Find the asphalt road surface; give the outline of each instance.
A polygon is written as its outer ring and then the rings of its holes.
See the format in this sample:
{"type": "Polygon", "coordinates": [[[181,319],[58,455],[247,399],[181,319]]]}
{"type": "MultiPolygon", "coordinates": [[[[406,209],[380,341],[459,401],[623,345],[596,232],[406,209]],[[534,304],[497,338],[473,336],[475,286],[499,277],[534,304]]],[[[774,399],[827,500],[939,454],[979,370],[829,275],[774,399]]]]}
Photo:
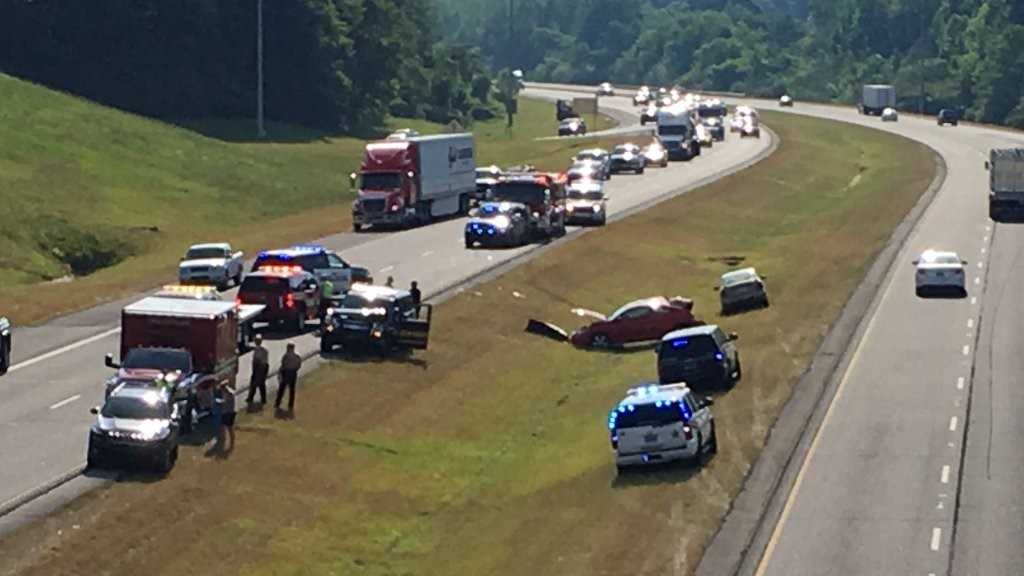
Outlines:
{"type": "Polygon", "coordinates": [[[726,98],[727,102],[866,125],[917,140],[936,150],[947,164],[947,178],[902,249],[878,299],[822,423],[799,467],[793,488],[779,495],[782,513],[778,523],[763,527],[768,543],[764,555],[743,566],[739,573],[778,576],[829,575],[1024,575],[1024,387],[1019,383],[1024,367],[1024,223],[993,223],[987,212],[988,175],[983,164],[991,147],[1024,147],[1023,133],[967,124],[939,128],[934,119],[902,114],[897,123],[882,123],[878,117],[861,117],[854,108],[796,103],[795,108],[780,108],[775,101],[726,98]],[[915,296],[913,259],[927,248],[956,250],[967,262],[968,297],[961,299],[925,299],[915,296]]]}
{"type": "MultiPolygon", "coordinates": [[[[66,316],[37,327],[15,329],[13,367],[0,381],[0,491],[0,512],[64,478],[73,478],[60,489],[68,498],[101,482],[78,474],[84,465],[88,429],[93,419],[88,409],[102,401],[104,381],[112,372],[103,365],[103,354],[118,350],[119,309],[135,297],[66,316]]],[[[510,260],[536,247],[502,250],[466,250],[463,243],[464,219],[452,219],[421,228],[389,234],[339,234],[315,241],[335,250],[354,265],[366,266],[379,282],[390,275],[402,288],[416,279],[427,297],[510,260]]],[[[716,177],[756,157],[770,147],[770,136],[758,140],[733,138],[712,148],[691,162],[672,163],[667,169],[649,169],[643,176],[617,175],[608,183],[610,217],[667,195],[700,180],[716,177]]],[[[287,340],[295,342],[301,355],[316,356],[319,344],[313,334],[293,336],[266,334],[274,370],[287,340]]],[[[602,107],[625,119],[638,118],[627,98],[603,98],[602,107]]],[[[249,357],[244,357],[238,379],[240,386],[249,380],[249,357]]],[[[533,96],[552,98],[555,93],[532,89],[533,96]]],[[[301,415],[301,390],[296,408],[301,415]]],[[[0,522],[6,525],[16,513],[0,522]]],[[[556,128],[552,106],[552,131],[556,128]]]]}

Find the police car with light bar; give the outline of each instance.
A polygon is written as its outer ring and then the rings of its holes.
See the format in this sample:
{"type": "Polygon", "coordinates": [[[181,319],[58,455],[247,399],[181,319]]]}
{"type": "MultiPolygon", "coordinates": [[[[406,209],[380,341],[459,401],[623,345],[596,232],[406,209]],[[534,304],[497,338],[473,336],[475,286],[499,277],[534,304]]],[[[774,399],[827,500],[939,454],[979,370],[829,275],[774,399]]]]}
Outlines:
{"type": "Polygon", "coordinates": [[[298,245],[286,249],[270,250],[259,252],[251,270],[256,271],[267,266],[297,266],[314,275],[318,282],[330,280],[336,293],[346,292],[353,283],[372,283],[372,278],[367,269],[351,265],[334,252],[330,251],[319,245],[298,245]]]}
{"type": "Polygon", "coordinates": [[[699,398],[683,382],[668,385],[644,384],[629,390],[624,398],[609,412],[608,421],[611,446],[616,455],[616,466],[621,471],[629,467],[649,465],[680,460],[688,460],[699,464],[704,456],[717,452],[717,438],[714,419],[710,409],[713,403],[711,397],[699,398]]]}
{"type": "Polygon", "coordinates": [[[503,201],[501,202],[484,202],[471,212],[470,217],[465,226],[464,238],[466,248],[472,248],[477,244],[483,247],[495,245],[508,246],[520,246],[529,242],[528,215],[529,207],[521,203],[503,201]]]}
{"type": "Polygon", "coordinates": [[[307,321],[320,318],[322,310],[321,292],[316,277],[299,266],[285,266],[264,264],[246,276],[238,292],[236,301],[240,308],[246,305],[260,305],[265,306],[255,320],[273,325],[285,325],[291,327],[293,331],[302,334],[305,330],[307,321]]]}
{"type": "Polygon", "coordinates": [[[320,334],[322,353],[331,353],[337,345],[343,347],[374,348],[385,354],[396,349],[427,349],[432,311],[432,305],[423,303],[416,305],[410,292],[387,287],[358,284],[347,293],[337,307],[329,308],[326,312],[323,329],[320,334]]]}

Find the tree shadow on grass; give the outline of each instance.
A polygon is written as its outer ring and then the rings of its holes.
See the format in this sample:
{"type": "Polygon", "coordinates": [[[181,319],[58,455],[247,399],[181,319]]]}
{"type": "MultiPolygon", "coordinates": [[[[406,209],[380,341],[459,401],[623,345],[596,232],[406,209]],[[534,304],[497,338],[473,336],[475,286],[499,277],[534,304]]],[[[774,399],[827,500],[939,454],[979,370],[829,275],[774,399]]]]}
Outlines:
{"type": "Polygon", "coordinates": [[[389,133],[389,129],[382,127],[359,127],[347,132],[329,132],[298,125],[269,121],[264,123],[265,135],[259,136],[256,118],[210,118],[171,119],[172,124],[207,137],[231,143],[256,144],[262,143],[283,144],[295,144],[326,143],[335,138],[353,138],[366,140],[379,139],[389,133]]]}

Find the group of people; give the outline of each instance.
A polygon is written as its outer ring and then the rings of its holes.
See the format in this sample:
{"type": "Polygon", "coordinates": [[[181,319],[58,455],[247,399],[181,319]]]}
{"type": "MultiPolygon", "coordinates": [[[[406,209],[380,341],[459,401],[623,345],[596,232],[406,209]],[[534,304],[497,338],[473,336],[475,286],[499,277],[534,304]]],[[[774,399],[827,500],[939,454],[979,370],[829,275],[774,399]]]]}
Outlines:
{"type": "MultiPolygon", "coordinates": [[[[224,381],[214,390],[213,416],[218,425],[218,430],[216,448],[222,451],[233,450],[235,442],[234,425],[236,410],[235,397],[237,392],[224,381]]],[[[266,403],[267,395],[266,382],[270,367],[268,350],[263,345],[263,336],[258,334],[253,338],[251,376],[247,399],[247,405],[251,411],[266,403]],[[257,393],[259,397],[259,404],[255,403],[257,393]]],[[[295,350],[295,344],[289,342],[281,359],[278,379],[279,383],[275,401],[275,412],[281,415],[281,406],[286,390],[288,394],[287,415],[294,414],[295,392],[299,369],[302,365],[302,358],[295,350]]],[[[421,294],[417,281],[412,281],[409,290],[414,305],[418,310],[421,300],[421,294]]],[[[324,295],[329,298],[333,296],[333,285],[326,280],[323,284],[324,295]]],[[[389,276],[385,284],[389,287],[393,287],[394,277],[389,276]]]]}

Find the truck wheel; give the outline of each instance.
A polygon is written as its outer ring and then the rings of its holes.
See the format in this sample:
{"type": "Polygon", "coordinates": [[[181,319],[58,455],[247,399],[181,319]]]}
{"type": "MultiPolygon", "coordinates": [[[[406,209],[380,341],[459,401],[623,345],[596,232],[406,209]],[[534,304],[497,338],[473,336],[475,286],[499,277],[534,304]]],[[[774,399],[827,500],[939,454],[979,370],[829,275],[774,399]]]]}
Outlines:
{"type": "Polygon", "coordinates": [[[473,249],[474,245],[474,242],[468,238],[466,238],[465,241],[465,248],[468,249],[473,249]]]}
{"type": "Polygon", "coordinates": [[[299,311],[295,320],[294,325],[295,332],[298,334],[304,333],[306,328],[306,312],[304,309],[299,311]]]}
{"type": "Polygon", "coordinates": [[[712,422],[711,427],[711,437],[708,444],[707,453],[710,454],[717,454],[718,450],[717,433],[714,422],[712,422]]]}
{"type": "Polygon", "coordinates": [[[186,404],[183,415],[181,416],[180,423],[180,428],[182,436],[186,436],[192,433],[194,425],[193,408],[193,401],[190,399],[186,404]]]}
{"type": "Polygon", "coordinates": [[[354,222],[352,226],[353,232],[358,233],[362,231],[363,230],[363,226],[362,225],[354,222]]]}
{"type": "Polygon", "coordinates": [[[177,458],[177,454],[178,450],[176,445],[172,448],[166,449],[159,457],[156,466],[157,471],[162,474],[168,474],[173,468],[177,458]]]}
{"type": "Polygon", "coordinates": [[[320,345],[320,350],[322,354],[329,354],[333,352],[333,345],[329,340],[325,338],[321,338],[320,345]]]}

